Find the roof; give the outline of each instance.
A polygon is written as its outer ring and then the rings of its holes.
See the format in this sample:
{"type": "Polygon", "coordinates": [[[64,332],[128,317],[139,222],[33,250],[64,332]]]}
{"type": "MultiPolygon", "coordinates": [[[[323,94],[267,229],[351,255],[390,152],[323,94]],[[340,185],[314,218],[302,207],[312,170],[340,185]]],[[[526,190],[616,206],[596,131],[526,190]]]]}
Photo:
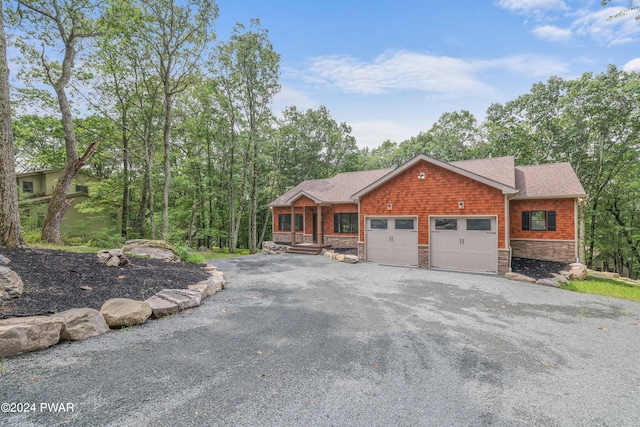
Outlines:
{"type": "Polygon", "coordinates": [[[572,167],[568,162],[562,163],[544,164],[528,166],[519,166],[515,168],[516,187],[520,190],[517,199],[540,198],[579,197],[585,197],[586,193],[572,167]]]}
{"type": "Polygon", "coordinates": [[[353,203],[352,195],[395,169],[386,169],[341,173],[331,178],[304,181],[293,188],[272,202],[269,206],[289,206],[294,200],[303,195],[310,198],[318,203],[341,203],[349,202],[353,203]]]}
{"type": "Polygon", "coordinates": [[[482,159],[450,162],[449,164],[456,166],[460,168],[492,180],[510,187],[516,188],[515,168],[515,160],[513,156],[508,156],[506,157],[502,157],[482,159]]]}
{"type": "MultiPolygon", "coordinates": [[[[43,175],[60,172],[61,173],[65,170],[62,168],[57,168],[53,169],[41,169],[29,172],[16,173],[16,178],[20,178],[39,175],[43,175]]],[[[93,174],[82,169],[78,170],[78,174],[82,174],[87,176],[92,177],[98,180],[103,180],[98,176],[93,174]]]]}
{"type": "Polygon", "coordinates": [[[290,190],[271,203],[270,206],[289,206],[299,197],[306,196],[318,203],[342,203],[353,202],[363,195],[392,179],[420,161],[425,161],[501,190],[505,194],[517,194],[516,199],[585,197],[586,194],[570,163],[557,163],[528,166],[515,166],[515,160],[513,156],[451,162],[447,163],[436,160],[424,155],[420,155],[397,168],[355,172],[341,173],[332,178],[305,181],[290,190]]]}
{"type": "MultiPolygon", "coordinates": [[[[442,162],[424,155],[418,155],[413,159],[406,163],[354,194],[352,197],[357,200],[363,195],[383,184],[410,168],[420,161],[424,161],[480,182],[495,188],[501,190],[503,194],[513,194],[517,193],[516,187],[495,180],[482,174],[479,174],[451,163],[442,162]]],[[[465,165],[469,168],[476,169],[480,169],[479,163],[472,161],[465,165]]],[[[493,159],[484,159],[488,162],[486,167],[487,171],[486,174],[492,176],[492,169],[488,164],[493,159]]],[[[502,162],[506,164],[508,160],[502,160],[500,163],[501,167],[499,169],[504,169],[502,162]]],[[[513,159],[511,158],[511,164],[513,168],[513,159]]]]}

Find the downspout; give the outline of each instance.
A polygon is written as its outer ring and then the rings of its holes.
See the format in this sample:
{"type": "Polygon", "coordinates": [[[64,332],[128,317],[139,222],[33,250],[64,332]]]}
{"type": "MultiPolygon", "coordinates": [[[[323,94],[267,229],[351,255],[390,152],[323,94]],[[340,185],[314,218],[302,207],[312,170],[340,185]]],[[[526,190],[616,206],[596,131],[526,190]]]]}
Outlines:
{"type": "Polygon", "coordinates": [[[513,198],[517,197],[518,193],[514,193],[510,198],[508,194],[505,194],[505,241],[506,249],[508,249],[508,272],[512,272],[512,267],[511,269],[512,261],[512,248],[510,242],[510,202],[513,198]]]}

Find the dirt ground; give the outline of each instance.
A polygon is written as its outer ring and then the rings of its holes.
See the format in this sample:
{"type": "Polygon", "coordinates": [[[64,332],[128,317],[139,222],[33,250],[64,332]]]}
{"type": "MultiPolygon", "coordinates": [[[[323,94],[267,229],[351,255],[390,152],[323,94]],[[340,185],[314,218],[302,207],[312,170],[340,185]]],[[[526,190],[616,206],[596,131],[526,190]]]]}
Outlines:
{"type": "Polygon", "coordinates": [[[46,315],[74,308],[90,308],[99,309],[106,300],[119,297],[143,300],[166,288],[185,288],[209,277],[202,265],[182,263],[169,263],[162,261],[140,258],[130,258],[131,264],[123,267],[109,267],[99,262],[96,254],[91,254],[39,249],[11,249],[1,248],[0,253],[11,260],[9,267],[19,275],[24,284],[24,294],[19,298],[0,301],[0,319],[19,316],[46,315]]]}

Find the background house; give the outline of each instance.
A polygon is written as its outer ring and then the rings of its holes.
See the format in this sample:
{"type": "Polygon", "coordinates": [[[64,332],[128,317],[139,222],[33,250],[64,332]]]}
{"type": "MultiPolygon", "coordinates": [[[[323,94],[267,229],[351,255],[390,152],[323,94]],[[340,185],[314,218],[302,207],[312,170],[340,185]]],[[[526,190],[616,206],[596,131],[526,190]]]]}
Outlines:
{"type": "MultiPolygon", "coordinates": [[[[19,206],[23,227],[27,230],[41,230],[48,204],[56,184],[62,173],[63,169],[52,169],[16,174],[19,193],[19,206]]],[[[91,214],[81,212],[76,208],[91,196],[91,188],[100,181],[99,177],[80,170],[70,187],[66,198],[74,201],[66,212],[61,224],[61,234],[72,237],[85,235],[88,231],[92,231],[101,228],[109,218],[103,214],[91,214]]]]}

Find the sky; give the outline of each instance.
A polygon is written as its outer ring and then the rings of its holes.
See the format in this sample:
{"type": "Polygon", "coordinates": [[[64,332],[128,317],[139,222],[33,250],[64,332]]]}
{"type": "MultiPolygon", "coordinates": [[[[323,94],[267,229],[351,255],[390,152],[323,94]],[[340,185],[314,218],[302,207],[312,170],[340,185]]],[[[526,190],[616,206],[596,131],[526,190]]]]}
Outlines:
{"type": "Polygon", "coordinates": [[[274,102],[274,111],[279,112],[292,105],[304,110],[325,105],[335,120],[350,125],[359,147],[375,148],[387,139],[398,143],[429,130],[443,113],[469,110],[481,123],[491,103],[505,103],[529,92],[533,84],[547,81],[552,75],[572,80],[586,72],[601,73],[611,64],[627,71],[640,71],[640,24],[633,13],[611,20],[630,0],[614,0],[605,8],[599,0],[460,0],[455,2],[428,0],[218,0],[220,15],[215,28],[220,41],[227,41],[236,22],[249,26],[251,18],[260,18],[261,26],[269,31],[269,38],[281,58],[281,90],[274,102]]]}

